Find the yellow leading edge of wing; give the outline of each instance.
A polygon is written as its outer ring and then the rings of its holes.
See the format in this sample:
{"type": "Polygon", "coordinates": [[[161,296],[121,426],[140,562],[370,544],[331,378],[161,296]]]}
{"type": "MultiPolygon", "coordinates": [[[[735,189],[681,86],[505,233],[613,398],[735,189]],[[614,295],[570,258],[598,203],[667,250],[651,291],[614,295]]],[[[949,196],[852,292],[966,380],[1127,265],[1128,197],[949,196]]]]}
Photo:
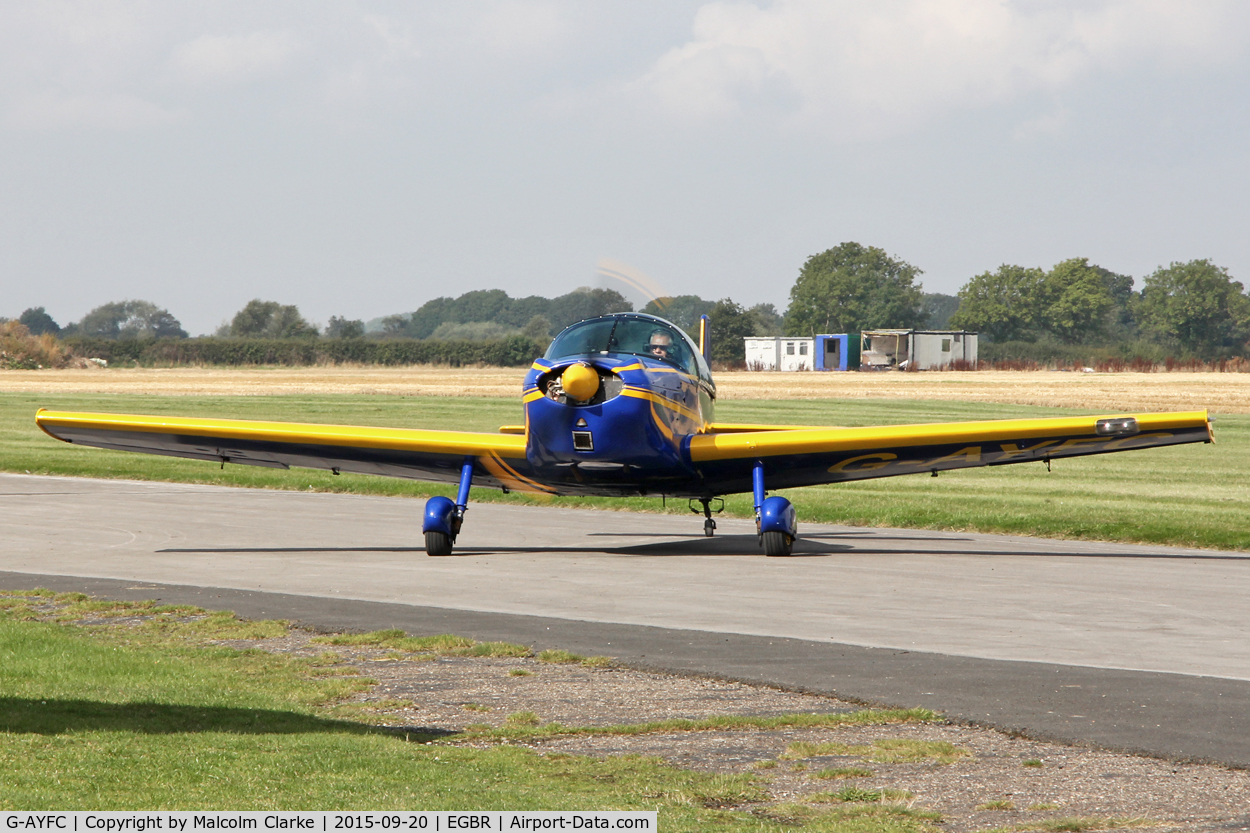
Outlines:
{"type": "Polygon", "coordinates": [[[784,424],[724,423],[711,423],[704,433],[712,434],[760,432],[804,430],[842,430],[835,426],[819,426],[784,424]]]}
{"type": "Polygon", "coordinates": [[[833,451],[874,450],[899,446],[938,445],[966,442],[989,442],[1084,434],[1094,436],[1096,420],[1129,415],[1136,419],[1141,433],[1173,429],[1206,427],[1210,431],[1209,417],[1205,411],[1130,415],[1123,414],[1059,418],[1004,420],[853,428],[826,428],[695,435],[690,442],[690,456],[693,461],[732,459],[756,456],[796,455],[833,451]]]}
{"type": "Polygon", "coordinates": [[[476,455],[493,453],[503,458],[525,458],[526,439],[523,435],[394,428],[385,428],[219,419],[207,419],[144,415],[56,412],[41,409],[36,416],[38,427],[58,440],[56,428],[71,428],[194,436],[212,438],[245,439],[284,443],[418,451],[435,453],[476,455]]]}

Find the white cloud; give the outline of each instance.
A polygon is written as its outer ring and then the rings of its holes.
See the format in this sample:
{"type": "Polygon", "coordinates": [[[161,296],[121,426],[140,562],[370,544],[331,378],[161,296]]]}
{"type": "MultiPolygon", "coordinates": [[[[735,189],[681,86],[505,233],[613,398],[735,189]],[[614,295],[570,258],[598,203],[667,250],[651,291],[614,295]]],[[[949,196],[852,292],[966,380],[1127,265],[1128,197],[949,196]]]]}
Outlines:
{"type": "Polygon", "coordinates": [[[793,90],[791,117],[805,124],[823,123],[846,135],[872,135],[899,130],[949,112],[1004,103],[1035,92],[1060,93],[1095,73],[1132,71],[1153,66],[1169,71],[1188,66],[1206,67],[1242,55],[1248,44],[1244,7],[1230,2],[1172,3],[1159,0],[1105,0],[1095,3],[1010,3],[997,0],[780,0],[766,8],[743,2],[711,2],[698,9],[690,41],[662,56],[634,87],[670,111],[691,118],[735,116],[753,109],[762,90],[793,90]]]}
{"type": "Polygon", "coordinates": [[[333,43],[334,57],[320,65],[319,92],[304,110],[318,120],[355,127],[365,113],[402,109],[412,96],[417,67],[423,56],[408,21],[378,14],[368,14],[345,25],[333,43]]]}
{"type": "Polygon", "coordinates": [[[694,44],[672,52],[662,58],[645,82],[669,110],[696,118],[733,116],[749,109],[751,102],[765,100],[769,90],[786,84],[793,76],[771,60],[766,51],[757,47],[732,42],[715,45],[694,44]]]}
{"type": "Polygon", "coordinates": [[[1017,124],[1013,132],[1013,137],[1019,140],[1025,140],[1039,137],[1054,136],[1060,135],[1066,131],[1072,122],[1072,113],[1068,108],[1058,107],[1035,117],[1026,119],[1017,124]]]}
{"type": "Polygon", "coordinates": [[[112,93],[100,95],[79,95],[51,91],[19,97],[9,102],[3,120],[8,126],[25,130],[53,130],[63,128],[101,128],[109,130],[126,130],[166,125],[182,119],[183,113],[166,109],[157,104],[134,95],[123,93],[112,93]]]}
{"type": "Polygon", "coordinates": [[[297,50],[297,40],[286,32],[253,32],[248,34],[227,36],[203,35],[179,46],[173,51],[173,63],[182,75],[196,81],[243,81],[280,70],[286,66],[297,50]]]}
{"type": "Polygon", "coordinates": [[[523,55],[556,48],[571,31],[571,24],[567,11],[559,4],[551,2],[520,2],[516,0],[503,0],[479,10],[479,16],[471,21],[471,38],[479,48],[483,48],[498,56],[523,55]]]}
{"type": "Polygon", "coordinates": [[[420,57],[420,53],[415,45],[413,37],[407,27],[381,15],[365,15],[362,19],[363,24],[374,32],[384,46],[382,60],[394,60],[420,57]]]}
{"type": "Polygon", "coordinates": [[[486,0],[471,4],[416,4],[374,0],[344,4],[321,4],[284,0],[267,3],[228,0],[207,4],[156,3],[149,0],[42,0],[38,3],[0,3],[0,125],[158,124],[174,110],[196,120],[200,115],[219,116],[221,103],[233,96],[247,96],[259,106],[238,109],[241,118],[272,114],[348,125],[386,123],[450,102],[458,113],[489,96],[525,100],[541,93],[541,88],[583,78],[597,53],[585,35],[599,20],[594,13],[568,0],[486,0]],[[577,61],[577,69],[560,73],[566,61],[577,61]]]}

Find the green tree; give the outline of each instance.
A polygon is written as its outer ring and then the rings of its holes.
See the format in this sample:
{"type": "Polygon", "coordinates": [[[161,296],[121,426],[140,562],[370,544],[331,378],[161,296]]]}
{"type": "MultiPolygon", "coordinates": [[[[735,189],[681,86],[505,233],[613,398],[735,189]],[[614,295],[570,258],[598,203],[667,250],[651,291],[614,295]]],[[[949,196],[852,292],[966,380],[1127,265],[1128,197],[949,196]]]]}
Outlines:
{"type": "MultiPolygon", "coordinates": [[[[490,290],[474,290],[457,297],[438,297],[427,302],[405,319],[407,326],[393,330],[392,334],[421,338],[433,337],[436,330],[443,324],[461,324],[477,322],[492,322],[516,330],[535,313],[522,318],[519,324],[514,320],[513,309],[515,302],[502,290],[490,290]]],[[[544,309],[549,301],[542,299],[544,309]]]]}
{"type": "Polygon", "coordinates": [[[35,308],[28,308],[21,315],[18,320],[21,324],[25,325],[32,335],[40,335],[44,333],[50,333],[54,336],[60,334],[61,328],[57,323],[46,311],[43,306],[35,308]]]}
{"type": "Polygon", "coordinates": [[[808,258],[790,292],[790,304],[785,317],[785,331],[791,335],[812,335],[820,333],[857,333],[864,329],[883,327],[909,328],[922,326],[925,320],[921,287],[915,281],[922,271],[904,261],[891,258],[883,249],[848,242],[808,258]]]}
{"type": "Polygon", "coordinates": [[[548,316],[552,323],[554,332],[558,332],[578,321],[611,313],[632,311],[632,304],[614,289],[582,287],[571,292],[553,299],[549,308],[548,316]]]}
{"type": "Polygon", "coordinates": [[[330,338],[359,338],[365,335],[365,326],[363,320],[349,320],[343,317],[331,316],[325,331],[325,335],[330,338]]]}
{"type": "Polygon", "coordinates": [[[316,338],[319,334],[317,328],[305,320],[294,305],[284,305],[279,307],[270,321],[269,332],[276,338],[316,338]]]}
{"type": "MultiPolygon", "coordinates": [[[[402,316],[406,326],[392,334],[404,334],[416,338],[429,338],[445,323],[465,324],[474,322],[493,323],[512,330],[523,329],[537,316],[548,320],[550,328],[548,337],[577,321],[607,313],[632,310],[632,305],[615,290],[582,287],[552,300],[536,295],[513,300],[502,290],[474,290],[456,298],[442,297],[426,302],[409,317],[402,316]]],[[[401,316],[391,316],[384,321],[399,320],[401,316]]]]}
{"type": "Polygon", "coordinates": [[[261,337],[266,334],[266,330],[275,312],[281,306],[276,302],[268,302],[255,299],[246,304],[233,318],[230,325],[230,334],[237,337],[261,337]]]}
{"type": "Polygon", "coordinates": [[[525,325],[521,334],[534,341],[544,352],[552,340],[551,330],[553,325],[544,315],[533,315],[525,325]]]}
{"type": "Polygon", "coordinates": [[[679,295],[662,297],[651,300],[640,311],[647,314],[658,316],[675,324],[690,335],[696,333],[701,316],[710,312],[714,305],[712,301],[706,300],[697,295],[679,295]]]}
{"type": "Polygon", "coordinates": [[[1134,290],[1134,280],[1131,276],[1114,273],[1099,266],[1095,266],[1109,292],[1113,305],[1108,323],[1112,334],[1122,339],[1131,336],[1136,328],[1136,309],[1138,297],[1134,290]]]}
{"type": "Polygon", "coordinates": [[[276,302],[253,299],[235,315],[230,326],[230,334],[235,337],[264,338],[316,338],[318,334],[316,327],[304,320],[295,305],[281,305],[276,302]]]}
{"type": "Polygon", "coordinates": [[[182,328],[180,322],[166,310],[148,301],[129,300],[103,304],[90,311],[75,327],[75,334],[90,337],[112,339],[174,338],[186,338],[187,334],[182,328]]]}
{"type": "Polygon", "coordinates": [[[511,300],[505,291],[497,289],[491,290],[474,290],[460,296],[447,306],[444,320],[458,323],[481,322],[499,322],[511,304],[511,300]]]}
{"type": "Polygon", "coordinates": [[[960,297],[939,293],[922,293],[923,310],[925,315],[924,327],[931,330],[941,330],[948,329],[951,316],[958,310],[960,303],[960,297]]]}
{"type": "Polygon", "coordinates": [[[783,334],[783,317],[776,309],[775,305],[770,303],[761,303],[753,306],[748,310],[754,317],[755,321],[754,331],[748,335],[767,336],[777,336],[783,334]]]}
{"type": "Polygon", "coordinates": [[[96,307],[86,314],[77,324],[75,328],[76,333],[84,336],[98,338],[115,339],[120,337],[121,325],[128,316],[125,306],[128,302],[110,302],[96,307]]]}
{"type": "MultiPolygon", "coordinates": [[[[412,337],[413,326],[410,317],[400,314],[383,317],[381,321],[382,332],[385,336],[396,337],[408,336],[412,337]]],[[[425,337],[434,331],[432,330],[425,337]]]]}
{"type": "MultiPolygon", "coordinates": [[[[1041,286],[1042,306],[1041,325],[1067,345],[1100,341],[1108,333],[1108,326],[1116,309],[1116,303],[1112,293],[1117,279],[1123,278],[1088,262],[1088,258],[1072,258],[1055,265],[1046,275],[1041,286]]],[[[1131,294],[1132,279],[1128,278],[1128,289],[1131,294]]]]}
{"type": "Polygon", "coordinates": [[[1226,270],[1204,259],[1161,267],[1144,279],[1139,308],[1141,324],[1148,333],[1206,358],[1245,349],[1250,335],[1250,301],[1241,282],[1233,280],[1226,270]]]}
{"type": "Polygon", "coordinates": [[[990,341],[997,342],[1031,339],[1035,337],[1034,329],[1037,325],[1045,273],[1040,269],[1003,264],[994,272],[986,272],[974,277],[959,290],[959,309],[948,319],[949,327],[977,332],[986,336],[990,341]]]}
{"type": "MultiPolygon", "coordinates": [[[[726,297],[716,302],[708,312],[710,322],[711,360],[732,365],[739,365],[745,363],[745,349],[744,338],[756,334],[757,318],[753,313],[726,297]]],[[[697,327],[691,335],[697,339],[697,327]]]]}
{"type": "Polygon", "coordinates": [[[450,319],[450,306],[454,303],[454,299],[449,297],[441,297],[429,300],[415,311],[410,316],[388,316],[384,321],[384,332],[391,335],[405,334],[414,338],[428,338],[440,324],[450,319]],[[392,326],[399,321],[399,327],[392,326]]]}
{"type": "Polygon", "coordinates": [[[497,323],[493,321],[453,322],[448,321],[439,325],[430,337],[434,339],[447,340],[469,340],[474,341],[495,340],[517,335],[517,330],[497,323]]]}
{"type": "Polygon", "coordinates": [[[552,301],[544,297],[532,295],[521,298],[511,299],[506,309],[500,312],[497,322],[513,328],[524,328],[537,316],[547,321],[550,329],[550,319],[548,315],[552,301]]]}

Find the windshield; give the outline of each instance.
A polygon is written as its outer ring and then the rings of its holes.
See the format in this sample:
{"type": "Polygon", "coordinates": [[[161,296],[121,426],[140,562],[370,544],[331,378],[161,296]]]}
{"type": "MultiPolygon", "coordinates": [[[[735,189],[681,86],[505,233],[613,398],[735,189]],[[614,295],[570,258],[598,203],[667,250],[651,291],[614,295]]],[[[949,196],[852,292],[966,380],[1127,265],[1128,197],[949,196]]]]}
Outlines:
{"type": "Polygon", "coordinates": [[[676,365],[689,373],[697,373],[693,346],[681,331],[660,319],[647,316],[615,316],[584,321],[568,328],[555,339],[545,354],[546,359],[551,360],[590,353],[626,353],[644,356],[676,365]]]}

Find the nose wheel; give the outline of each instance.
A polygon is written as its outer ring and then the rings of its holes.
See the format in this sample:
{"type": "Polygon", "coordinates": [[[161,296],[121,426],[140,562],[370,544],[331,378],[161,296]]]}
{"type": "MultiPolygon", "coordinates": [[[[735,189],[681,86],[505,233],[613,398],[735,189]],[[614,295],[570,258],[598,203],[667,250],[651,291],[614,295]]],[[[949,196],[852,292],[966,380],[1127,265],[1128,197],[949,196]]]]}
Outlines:
{"type": "Polygon", "coordinates": [[[697,500],[701,505],[701,509],[694,506],[695,500],[690,500],[690,508],[693,513],[701,513],[705,516],[704,527],[704,533],[706,537],[713,537],[717,526],[716,522],[712,517],[712,513],[721,513],[724,509],[724,500],[720,498],[707,498],[697,500]],[[713,510],[711,505],[713,501],[719,501],[719,506],[713,510]]]}

